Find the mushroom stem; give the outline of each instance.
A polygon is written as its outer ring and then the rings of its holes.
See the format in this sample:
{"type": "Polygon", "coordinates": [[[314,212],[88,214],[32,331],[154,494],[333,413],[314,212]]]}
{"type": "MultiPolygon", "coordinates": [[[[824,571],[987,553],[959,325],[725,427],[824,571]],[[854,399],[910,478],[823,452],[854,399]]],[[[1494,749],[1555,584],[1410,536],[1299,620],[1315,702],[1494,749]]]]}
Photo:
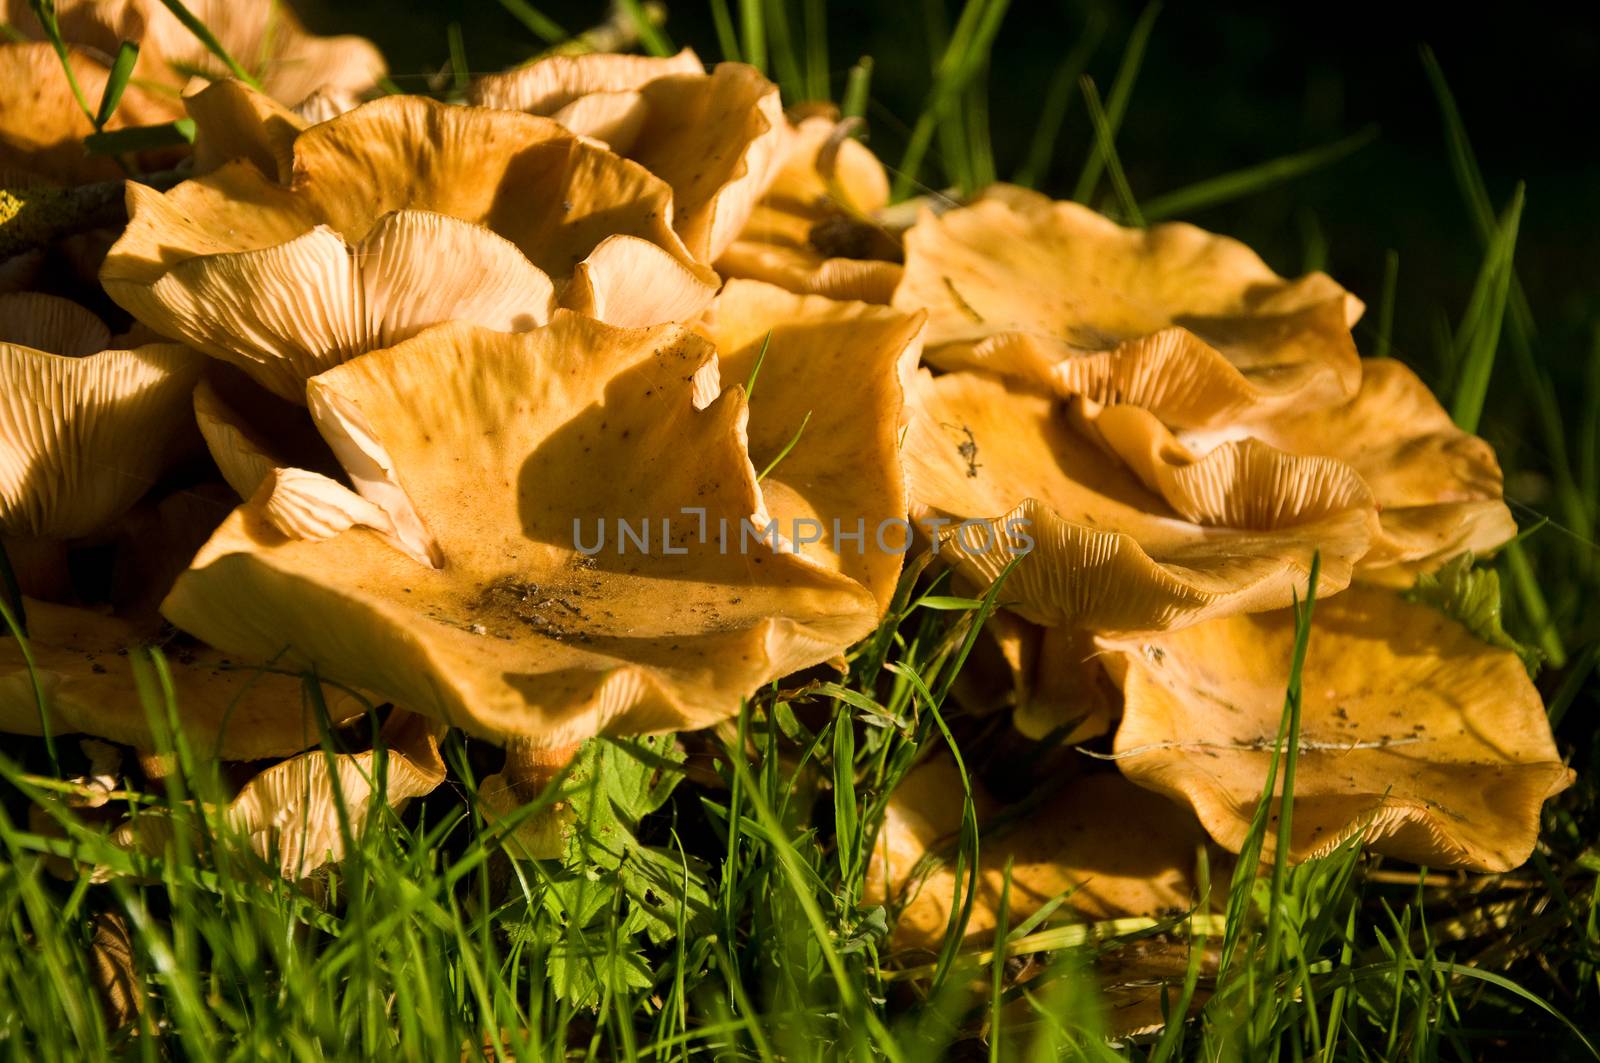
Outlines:
{"type": "MultiPolygon", "coordinates": [[[[480,788],[486,818],[491,822],[511,813],[519,806],[535,802],[568,765],[581,746],[581,742],[558,746],[541,745],[527,739],[508,741],[506,762],[501,773],[484,778],[480,788]]],[[[573,810],[567,802],[557,800],[531,816],[524,816],[510,837],[505,851],[514,858],[540,860],[561,858],[565,851],[567,830],[573,819],[573,810]]]]}
{"type": "Polygon", "coordinates": [[[0,543],[17,583],[17,588],[24,596],[44,600],[59,600],[67,596],[72,588],[66,543],[57,540],[10,537],[0,537],[0,543]]]}
{"type": "Polygon", "coordinates": [[[571,761],[581,747],[581,741],[559,746],[540,745],[528,740],[513,740],[506,745],[507,755],[503,775],[523,801],[530,801],[538,797],[552,781],[556,779],[571,761]]]}

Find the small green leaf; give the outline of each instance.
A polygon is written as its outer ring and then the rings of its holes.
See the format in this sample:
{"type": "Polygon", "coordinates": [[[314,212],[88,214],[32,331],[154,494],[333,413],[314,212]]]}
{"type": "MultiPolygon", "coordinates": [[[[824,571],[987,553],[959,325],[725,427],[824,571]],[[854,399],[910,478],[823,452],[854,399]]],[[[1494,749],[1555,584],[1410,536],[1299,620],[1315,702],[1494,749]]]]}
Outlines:
{"type": "Polygon", "coordinates": [[[573,869],[600,868],[611,872],[618,868],[631,850],[640,847],[634,836],[641,818],[663,805],[683,775],[677,767],[683,759],[670,735],[626,740],[596,739],[585,744],[563,787],[563,797],[575,812],[564,864],[573,869]]]}
{"type": "Polygon", "coordinates": [[[629,912],[622,929],[631,933],[642,931],[656,945],[675,939],[681,921],[685,931],[692,937],[708,931],[713,909],[709,878],[703,861],[692,857],[687,859],[687,875],[684,862],[666,850],[650,847],[639,847],[631,850],[618,872],[617,882],[629,899],[629,912]]]}
{"type": "Polygon", "coordinates": [[[573,935],[554,944],[546,957],[548,976],[558,997],[578,1007],[591,1007],[598,1004],[602,990],[617,987],[636,989],[648,988],[652,984],[648,965],[639,949],[619,944],[614,948],[605,934],[573,935]]]}
{"type": "Polygon", "coordinates": [[[1531,675],[1536,675],[1544,659],[1544,654],[1536,648],[1522,644],[1504,631],[1502,624],[1502,611],[1499,575],[1494,569],[1475,569],[1473,555],[1469,552],[1458,556],[1433,573],[1422,573],[1413,588],[1401,594],[1406,600],[1435,608],[1456,620],[1485,643],[1516,653],[1531,675]]]}

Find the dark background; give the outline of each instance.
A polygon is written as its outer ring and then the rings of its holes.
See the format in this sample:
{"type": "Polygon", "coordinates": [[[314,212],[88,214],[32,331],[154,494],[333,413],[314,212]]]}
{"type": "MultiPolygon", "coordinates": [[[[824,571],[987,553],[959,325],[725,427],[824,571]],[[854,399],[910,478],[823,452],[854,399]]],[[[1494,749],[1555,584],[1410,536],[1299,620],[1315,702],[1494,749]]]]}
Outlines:
{"type": "MultiPolygon", "coordinates": [[[[1516,262],[1539,328],[1538,354],[1555,377],[1571,424],[1577,423],[1593,330],[1600,321],[1600,273],[1593,256],[1600,230],[1600,125],[1595,116],[1600,25],[1540,5],[1324,4],[1226,5],[1178,2],[1162,9],[1117,144],[1136,198],[1145,199],[1225,172],[1335,140],[1370,124],[1380,129],[1378,140],[1331,167],[1239,202],[1203,210],[1191,220],[1250,242],[1281,273],[1321,264],[1373,307],[1357,336],[1370,354],[1387,250],[1400,252],[1394,351],[1439,385],[1438,324],[1458,322],[1482,256],[1481,245],[1451,174],[1439,112],[1418,56],[1421,43],[1432,45],[1451,84],[1498,212],[1520,179],[1528,184],[1516,262]]],[[[1002,178],[1022,163],[1048,83],[1097,8],[1107,31],[1087,70],[1106,94],[1141,4],[1015,1],[997,38],[989,84],[993,145],[1002,178]]],[[[545,47],[493,0],[294,0],[306,21],[318,32],[360,32],[380,44],[401,87],[419,92],[448,59],[448,27],[458,24],[472,71],[499,70],[545,47]]],[[[891,166],[899,160],[907,129],[925,102],[930,66],[925,6],[912,0],[828,4],[830,59],[836,97],[855,58],[871,54],[875,62],[869,141],[891,166]]],[[[1504,349],[1483,427],[1512,467],[1539,467],[1541,448],[1504,349]]],[[[1044,190],[1068,196],[1093,136],[1081,101],[1073,100],[1044,190]]],[[[721,58],[707,4],[675,0],[665,28],[674,45],[692,44],[708,62],[721,58]]],[[[533,5],[573,33],[603,21],[608,6],[599,0],[543,0],[533,5]]],[[[1539,502],[1537,477],[1522,489],[1527,501],[1539,502]]],[[[946,24],[954,24],[959,5],[947,1],[946,24]]],[[[936,150],[924,177],[938,179],[936,150]]],[[[790,3],[798,35],[800,4],[790,3]]]]}

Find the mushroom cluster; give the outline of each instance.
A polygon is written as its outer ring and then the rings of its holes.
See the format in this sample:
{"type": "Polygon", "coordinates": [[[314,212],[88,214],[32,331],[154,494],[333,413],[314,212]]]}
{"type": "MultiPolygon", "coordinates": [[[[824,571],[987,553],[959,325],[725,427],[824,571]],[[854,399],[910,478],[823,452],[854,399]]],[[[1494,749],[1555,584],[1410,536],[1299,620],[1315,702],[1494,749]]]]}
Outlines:
{"type": "MultiPolygon", "coordinates": [[[[935,523],[938,554],[970,588],[999,587],[990,645],[1011,681],[1002,701],[1026,739],[1077,745],[1110,736],[1106,758],[1124,779],[1173,802],[1101,797],[1124,811],[1096,864],[1083,865],[1085,825],[1055,799],[1052,830],[997,831],[984,851],[978,914],[999,895],[1001,868],[1014,859],[1013,899],[1074,889],[1092,916],[1118,893],[1117,914],[1153,914],[1198,903],[1193,842],[1150,820],[1185,806],[1213,843],[1236,853],[1244,841],[1274,754],[1295,652],[1297,609],[1320,562],[1305,670],[1290,860],[1326,854],[1356,834],[1370,850],[1430,865],[1501,872],[1525,861],[1535,845],[1543,801],[1571,784],[1524,661],[1404,592],[1452,559],[1490,553],[1516,536],[1492,448],[1456,427],[1417,375],[1395,360],[1360,358],[1350,331],[1364,306],[1325,274],[1283,279],[1240,243],[1179,222],[1128,230],[1081,206],[999,185],[954,210],[924,209],[905,236],[902,272],[889,303],[929,313],[925,363],[913,387],[905,452],[913,515],[935,523]],[[1120,889],[1117,867],[1155,861],[1138,892],[1120,889]],[[1159,903],[1150,894],[1155,881],[1186,886],[1159,903]]],[[[919,790],[893,800],[877,854],[876,888],[923,916],[900,926],[902,943],[929,948],[943,932],[951,883],[927,872],[926,854],[957,834],[963,809],[947,795],[953,768],[944,763],[919,790]]]]}
{"type": "MultiPolygon", "coordinates": [[[[771,681],[845,658],[889,612],[908,549],[923,549],[979,595],[1003,578],[988,635],[1008,674],[1001,700],[1027,740],[1108,741],[1110,766],[1074,777],[985,853],[986,884],[1014,857],[1013,915],[1073,889],[1072,908],[1097,917],[1189,905],[1195,844],[1238,850],[1271,755],[1296,635],[1293,609],[1318,564],[1291,857],[1313,857],[1358,832],[1375,851],[1437,865],[1508,869],[1530,853],[1542,802],[1570,780],[1520,660],[1401,591],[1461,553],[1489,553],[1515,535],[1491,449],[1453,425],[1422,382],[1399,362],[1361,358],[1350,332],[1363,304],[1324,274],[1283,279],[1244,245],[1181,223],[1128,230],[1083,207],[1005,185],[893,226],[883,166],[837,115],[783,111],[776,87],[751,66],[678,56],[556,55],[474,83],[464,105],[378,91],[384,63],[365,41],[310,36],[267,0],[192,5],[231,54],[258,57],[257,86],[230,78],[161,4],[87,1],[55,7],[67,54],[30,40],[1,47],[0,114],[0,184],[9,190],[123,180],[126,211],[92,255],[92,287],[42,243],[0,261],[0,530],[17,594],[6,599],[16,636],[0,640],[0,728],[15,733],[86,733],[151,752],[158,737],[127,660],[130,644],[165,647],[173,699],[191,745],[225,761],[291,757],[248,784],[229,811],[246,829],[297,832],[283,873],[300,878],[340,844],[318,817],[336,775],[400,800],[424,795],[444,777],[436,740],[450,726],[506,748],[505,770],[483,786],[489,808],[532,797],[586,739],[710,727],[771,681]],[[194,145],[117,158],[84,155],[79,90],[96,96],[117,41],[141,40],[138,74],[106,129],[188,120],[194,145]],[[388,706],[388,785],[372,786],[370,756],[336,765],[304,749],[375,707],[388,706]],[[1115,830],[1089,809],[1122,808],[1115,830]]],[[[871,880],[902,912],[901,941],[928,941],[952,903],[926,858],[961,821],[960,785],[937,759],[919,768],[890,804],[871,880]]],[[[160,824],[125,824],[126,845],[158,845],[160,824]]],[[[6,17],[25,36],[45,33],[19,1],[6,17]]]]}

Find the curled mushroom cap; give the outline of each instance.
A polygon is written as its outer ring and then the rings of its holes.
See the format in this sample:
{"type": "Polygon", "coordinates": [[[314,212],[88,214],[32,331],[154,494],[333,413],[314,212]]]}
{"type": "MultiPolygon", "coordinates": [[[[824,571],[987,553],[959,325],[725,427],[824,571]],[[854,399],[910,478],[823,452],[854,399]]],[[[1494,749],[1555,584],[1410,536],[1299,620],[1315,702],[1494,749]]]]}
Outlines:
{"type": "Polygon", "coordinates": [[[1361,367],[1349,329],[1362,304],[1322,273],[1288,281],[1276,275],[1245,245],[1179,222],[1128,230],[1077,204],[1003,193],[939,215],[925,209],[905,238],[906,266],[894,305],[930,310],[929,361],[944,367],[979,367],[1021,378],[1064,394],[1145,407],[1175,427],[1213,427],[1284,410],[1301,411],[1345,402],[1356,393],[1361,367]]]}
{"type": "Polygon", "coordinates": [[[1108,442],[1105,413],[1149,417],[1133,407],[1091,412],[1082,398],[1065,402],[986,374],[961,372],[919,379],[905,449],[913,510],[922,520],[944,519],[940,552],[972,582],[986,587],[1021,554],[1001,594],[1002,603],[1034,623],[1110,632],[1173,628],[1218,616],[1287,606],[1304,585],[1314,552],[1322,551],[1324,588],[1342,589],[1377,532],[1377,514],[1370,492],[1350,468],[1332,460],[1290,456],[1252,439],[1226,444],[1181,469],[1159,467],[1160,454],[1149,456],[1159,479],[1152,490],[1108,442]]]}
{"type": "Polygon", "coordinates": [[[718,349],[722,375],[731,383],[756,377],[750,396],[749,453],[758,470],[772,469],[761,482],[767,508],[786,530],[810,520],[829,565],[872,590],[881,611],[887,609],[899,576],[906,536],[903,526],[883,530],[887,522],[904,521],[908,509],[900,451],[905,388],[920,354],[923,318],[882,307],[795,294],[761,282],[736,280],[728,282],[702,327],[718,349]]]}
{"type": "Polygon", "coordinates": [[[236,159],[249,160],[268,177],[287,184],[292,178],[294,140],[311,123],[269,96],[239,81],[230,79],[203,84],[184,93],[183,106],[195,125],[193,172],[202,175],[236,159]]]}
{"type": "MultiPolygon", "coordinates": [[[[360,94],[375,88],[387,69],[381,55],[371,42],[355,36],[322,37],[308,33],[286,5],[276,0],[189,0],[184,6],[209,29],[226,52],[259,78],[268,95],[293,106],[320,90],[360,94]]],[[[181,89],[196,72],[209,77],[227,77],[221,63],[161,0],[58,0],[55,7],[62,35],[68,42],[114,56],[125,39],[141,44],[135,78],[181,89]]],[[[0,17],[27,36],[42,40],[43,30],[26,0],[0,0],[0,17]]]]}
{"type": "Polygon", "coordinates": [[[574,131],[604,141],[617,152],[639,162],[673,187],[676,206],[675,226],[691,251],[704,261],[712,261],[734,240],[776,172],[786,132],[777,87],[752,66],[724,62],[707,75],[695,53],[686,49],[670,59],[601,54],[546,57],[510,72],[480,79],[470,91],[473,103],[552,117],[574,131]]]}
{"type": "Polygon", "coordinates": [[[213,361],[193,390],[194,416],[205,444],[221,475],[242,501],[251,498],[275,469],[291,466],[334,475],[340,470],[326,444],[317,433],[306,410],[273,395],[230,366],[213,361]]]}
{"type": "Polygon", "coordinates": [[[35,293],[0,294],[0,534],[24,538],[69,539],[92,534],[130,507],[192,441],[192,421],[186,409],[202,360],[181,346],[155,343],[130,350],[106,350],[108,332],[95,316],[67,300],[35,293]]]}
{"type": "MultiPolygon", "coordinates": [[[[1525,861],[1536,841],[1541,804],[1573,779],[1555,748],[1544,708],[1518,657],[1487,645],[1440,611],[1407,602],[1388,589],[1359,585],[1332,599],[1316,602],[1301,687],[1304,695],[1289,856],[1297,861],[1326,852],[1359,831],[1375,851],[1430,865],[1504,871],[1525,861]]],[[[1113,655],[1107,664],[1122,675],[1126,711],[1114,743],[1120,768],[1133,781],[1190,804],[1213,837],[1232,850],[1240,847],[1262,789],[1283,707],[1296,629],[1292,609],[1220,620],[1175,632],[1101,642],[1113,655]]]]}
{"type": "MultiPolygon", "coordinates": [[[[1351,465],[1369,486],[1379,507],[1383,533],[1361,564],[1361,579],[1407,587],[1417,574],[1464,552],[1487,554],[1516,536],[1516,523],[1503,501],[1501,470],[1489,443],[1457,428],[1425,384],[1405,364],[1389,359],[1363,359],[1360,393],[1345,405],[1267,419],[1242,430],[1265,442],[1295,454],[1330,456],[1351,465]]],[[[1232,433],[1182,433],[1182,444],[1200,453],[1232,433]]]]}
{"type": "Polygon", "coordinates": [[[441,321],[459,320],[507,331],[527,330],[548,321],[555,288],[580,272],[585,311],[629,301],[595,297],[596,288],[659,274],[670,279],[661,293],[641,284],[626,312],[630,325],[655,311],[682,316],[686,287],[695,311],[714,293],[716,276],[693,260],[671,227],[672,191],[640,167],[579,139],[546,118],[397,97],[385,98],[308,129],[293,140],[292,183],[280,185],[251,161],[238,160],[164,193],[129,184],[129,227],[108,255],[100,277],[110,296],[151,327],[239,366],[281,397],[302,402],[307,378],[358,354],[397,342],[441,321]]]}
{"type": "MultiPolygon", "coordinates": [[[[126,176],[114,157],[87,155],[82,138],[95,130],[71,91],[61,60],[49,44],[41,42],[0,43],[0,170],[22,172],[49,181],[72,185],[104,180],[119,180],[126,176]]],[[[174,102],[130,84],[106,127],[109,132],[128,126],[166,122],[182,113],[174,102]]],[[[75,76],[91,107],[101,98],[109,73],[104,65],[75,48],[67,54],[75,76]]],[[[140,157],[141,163],[159,165],[169,162],[170,153],[151,153],[140,157]]]]}
{"type": "MultiPolygon", "coordinates": [[[[1193,817],[1158,795],[1143,791],[1110,771],[1077,778],[1058,787],[1039,804],[1010,811],[979,789],[973,794],[980,828],[978,887],[966,934],[973,940],[992,940],[998,918],[1007,860],[1012,861],[1009,910],[1011,927],[1066,892],[1065,909],[1087,919],[1151,916],[1191,908],[1198,900],[1194,872],[1205,834],[1193,817]]],[[[897,948],[937,951],[958,894],[954,866],[965,791],[952,759],[942,756],[918,766],[902,780],[889,800],[867,875],[867,902],[888,903],[900,909],[892,939],[897,948]]]]}
{"type": "Polygon", "coordinates": [[[298,478],[292,505],[275,506],[272,483],[229,517],[174,588],[162,609],[176,624],[223,648],[281,658],[477,733],[554,748],[603,732],[628,733],[702,726],[736,711],[740,698],[774,677],[829,659],[874,627],[877,603],[862,585],[763,538],[743,538],[742,523],[765,528],[768,518],[745,445],[745,404],[738,388],[717,396],[713,353],[705,342],[672,326],[624,331],[560,310],[547,327],[517,335],[447,325],[324,373],[309,384],[312,415],[362,495],[298,478]]]}
{"type": "Polygon", "coordinates": [[[757,204],[739,236],[716,261],[722,275],[768,281],[794,291],[887,304],[901,278],[900,265],[871,256],[880,248],[862,245],[860,237],[871,216],[889,203],[889,183],[883,166],[868,148],[850,136],[850,126],[812,115],[790,129],[782,163],[770,188],[757,204]],[[845,241],[827,239],[835,229],[848,235],[845,241]]]}
{"type": "Polygon", "coordinates": [[[647,117],[648,107],[640,90],[646,83],[669,75],[704,75],[704,63],[687,47],[672,57],[654,57],[607,53],[547,56],[507,72],[480,77],[469,89],[469,97],[475,105],[525,112],[554,118],[574,132],[600,140],[621,154],[629,151],[647,117]]]}
{"type": "MultiPolygon", "coordinates": [[[[159,745],[128,658],[131,650],[162,642],[161,633],[101,612],[24,599],[32,668],[14,637],[0,638],[0,733],[34,735],[44,733],[37,699],[42,696],[51,734],[82,733],[129,745],[143,751],[156,751],[159,745]]],[[[242,666],[218,651],[187,641],[171,642],[169,628],[165,651],[173,683],[173,696],[186,739],[197,755],[232,760],[249,760],[293,754],[319,741],[319,712],[304,703],[300,678],[242,666]]],[[[334,724],[361,714],[364,707],[361,699],[330,686],[325,688],[325,701],[334,724]]]]}
{"type": "MultiPolygon", "coordinates": [[[[249,780],[220,813],[230,829],[239,832],[262,859],[276,859],[278,873],[292,881],[305,879],[323,867],[344,859],[346,834],[357,840],[373,818],[380,793],[389,808],[401,811],[410,800],[428,795],[447,775],[432,722],[396,708],[383,727],[384,751],[330,754],[317,749],[274,764],[249,780]]],[[[112,842],[125,848],[158,855],[172,836],[172,821],[161,812],[137,813],[111,833],[112,842]]]]}

